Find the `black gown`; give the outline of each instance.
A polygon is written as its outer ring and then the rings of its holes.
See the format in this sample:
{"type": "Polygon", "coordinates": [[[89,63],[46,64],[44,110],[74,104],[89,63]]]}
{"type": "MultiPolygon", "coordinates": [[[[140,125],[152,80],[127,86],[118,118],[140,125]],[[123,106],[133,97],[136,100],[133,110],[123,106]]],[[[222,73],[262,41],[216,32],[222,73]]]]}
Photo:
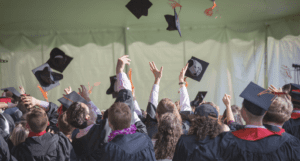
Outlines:
{"type": "Polygon", "coordinates": [[[294,136],[299,139],[300,139],[300,118],[296,119],[290,119],[286,122],[284,123],[283,127],[286,131],[288,133],[294,136]]]}
{"type": "Polygon", "coordinates": [[[100,161],[156,161],[155,154],[152,142],[151,140],[146,134],[137,132],[134,134],[122,135],[118,135],[111,141],[105,145],[101,151],[102,156],[100,161]]]}
{"type": "Polygon", "coordinates": [[[56,125],[58,121],[58,112],[57,114],[58,107],[57,105],[51,102],[50,101],[48,108],[48,110],[46,111],[49,121],[50,125],[47,127],[46,131],[48,131],[50,129],[54,131],[56,133],[58,133],[59,130],[57,126],[56,125]]]}
{"type": "MultiPolygon", "coordinates": [[[[77,156],[78,160],[89,161],[98,160],[101,156],[100,151],[103,146],[108,142],[108,137],[112,131],[108,123],[108,119],[106,118],[107,119],[97,121],[97,124],[93,125],[93,126],[86,135],[79,138],[74,137],[72,141],[72,144],[74,148],[74,150],[77,156]]],[[[133,106],[134,108],[132,93],[131,91],[126,89],[122,89],[118,94],[118,96],[116,100],[116,102],[123,102],[127,104],[132,112],[133,112],[133,106]]],[[[131,123],[133,124],[134,123],[133,114],[132,117],[131,123]]]]}
{"type": "Polygon", "coordinates": [[[3,161],[16,161],[16,159],[12,156],[11,155],[7,144],[3,137],[0,135],[0,160],[3,161]]]}
{"type": "Polygon", "coordinates": [[[19,161],[40,161],[42,160],[47,161],[54,160],[65,161],[76,160],[76,156],[74,151],[72,145],[69,140],[63,133],[59,132],[58,134],[45,133],[44,135],[37,137],[30,137],[25,140],[25,142],[21,143],[13,148],[11,154],[19,161]]]}

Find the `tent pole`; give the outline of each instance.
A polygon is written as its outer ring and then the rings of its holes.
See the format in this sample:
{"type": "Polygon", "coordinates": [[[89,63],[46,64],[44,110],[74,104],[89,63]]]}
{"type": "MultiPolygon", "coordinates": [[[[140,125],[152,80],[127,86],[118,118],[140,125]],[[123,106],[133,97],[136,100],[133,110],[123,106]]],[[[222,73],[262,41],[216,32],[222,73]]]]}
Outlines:
{"type": "Polygon", "coordinates": [[[264,54],[265,58],[264,65],[264,70],[265,80],[264,87],[267,88],[268,88],[268,49],[267,51],[268,45],[268,29],[269,25],[266,24],[265,29],[265,49],[264,54]]]}

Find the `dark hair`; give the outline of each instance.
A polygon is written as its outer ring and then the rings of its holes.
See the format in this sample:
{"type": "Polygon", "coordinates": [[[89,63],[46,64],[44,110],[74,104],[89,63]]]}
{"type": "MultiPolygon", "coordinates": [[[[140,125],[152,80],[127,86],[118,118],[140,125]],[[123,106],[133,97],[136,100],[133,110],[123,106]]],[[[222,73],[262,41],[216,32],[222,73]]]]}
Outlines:
{"type": "MultiPolygon", "coordinates": [[[[231,107],[234,118],[234,121],[242,125],[243,123],[241,113],[241,108],[236,105],[232,105],[231,107]]],[[[227,111],[226,108],[221,119],[222,121],[223,123],[224,121],[227,116],[227,111]]]]}
{"type": "Polygon", "coordinates": [[[282,97],[278,97],[273,101],[268,110],[266,114],[263,119],[264,122],[271,122],[275,123],[282,124],[288,120],[290,119],[293,108],[291,101],[286,97],[284,96],[282,97]]]}
{"type": "Polygon", "coordinates": [[[218,120],[219,119],[208,116],[208,117],[196,115],[192,115],[190,116],[191,124],[188,134],[189,135],[196,135],[197,137],[197,141],[205,139],[208,135],[211,139],[219,135],[219,134],[223,132],[223,128],[218,121],[218,120]]]}
{"type": "Polygon", "coordinates": [[[177,110],[176,106],[172,101],[172,100],[168,98],[165,98],[161,100],[158,105],[157,108],[156,112],[158,113],[159,117],[162,117],[160,116],[168,112],[173,113],[175,109],[176,110],[177,110]]]}
{"type": "Polygon", "coordinates": [[[76,128],[82,129],[86,127],[87,127],[87,122],[86,118],[87,114],[88,114],[86,109],[83,107],[82,107],[80,102],[75,102],[68,108],[67,113],[67,122],[71,125],[76,128]]]}
{"type": "Polygon", "coordinates": [[[25,140],[28,136],[28,132],[25,127],[21,124],[16,124],[16,125],[11,135],[10,139],[14,146],[16,146],[25,141],[25,140]]]}
{"type": "Polygon", "coordinates": [[[48,124],[48,118],[46,113],[43,109],[39,108],[32,108],[27,114],[26,119],[27,123],[29,126],[32,132],[37,133],[44,131],[47,128],[48,124]]]}
{"type": "Polygon", "coordinates": [[[113,130],[121,130],[130,127],[131,121],[131,111],[127,104],[120,102],[115,102],[108,110],[108,119],[110,123],[113,127],[113,130]]]}
{"type": "Polygon", "coordinates": [[[59,131],[63,132],[65,135],[69,135],[73,132],[74,128],[74,127],[70,125],[67,121],[67,113],[65,112],[61,114],[58,119],[58,125],[59,131]]]}
{"type": "Polygon", "coordinates": [[[286,84],[282,87],[282,91],[287,93],[288,95],[291,91],[291,84],[286,84]]]}
{"type": "Polygon", "coordinates": [[[154,137],[154,139],[158,139],[157,140],[154,147],[156,159],[165,159],[169,157],[173,158],[173,157],[178,140],[182,134],[182,124],[180,120],[174,114],[170,113],[166,113],[161,116],[161,117],[160,121],[158,125],[158,131],[154,137]]]}

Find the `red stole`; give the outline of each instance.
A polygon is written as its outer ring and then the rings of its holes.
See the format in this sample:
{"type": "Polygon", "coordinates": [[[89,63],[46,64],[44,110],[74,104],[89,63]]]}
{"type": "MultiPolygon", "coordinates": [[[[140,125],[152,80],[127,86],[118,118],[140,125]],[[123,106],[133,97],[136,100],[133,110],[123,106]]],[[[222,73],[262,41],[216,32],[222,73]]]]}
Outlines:
{"type": "Polygon", "coordinates": [[[39,133],[35,133],[31,131],[30,132],[28,135],[28,137],[41,136],[45,134],[46,132],[47,134],[46,130],[44,131],[43,131],[39,133]]]}
{"type": "Polygon", "coordinates": [[[278,132],[274,132],[267,129],[261,128],[246,128],[239,130],[232,132],[232,134],[238,138],[243,139],[241,140],[256,141],[265,138],[269,136],[275,135],[279,135],[281,136],[285,131],[284,129],[280,129],[282,130],[278,132]]]}
{"type": "Polygon", "coordinates": [[[0,98],[0,102],[9,103],[11,103],[11,99],[9,98],[0,98]]]}
{"type": "Polygon", "coordinates": [[[296,119],[300,118],[300,112],[294,112],[296,111],[300,111],[300,109],[296,108],[294,108],[294,110],[292,114],[291,115],[291,119],[296,119]]]}

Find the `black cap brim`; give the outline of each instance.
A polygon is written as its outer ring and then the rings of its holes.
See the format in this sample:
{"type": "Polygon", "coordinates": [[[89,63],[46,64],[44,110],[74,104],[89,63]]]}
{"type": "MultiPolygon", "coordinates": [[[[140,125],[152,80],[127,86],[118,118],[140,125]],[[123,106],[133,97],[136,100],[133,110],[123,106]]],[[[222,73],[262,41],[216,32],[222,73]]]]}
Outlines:
{"type": "Polygon", "coordinates": [[[51,68],[58,71],[62,73],[70,63],[73,59],[73,58],[65,54],[64,52],[57,48],[55,48],[51,51],[50,56],[50,57],[47,62],[51,68]],[[66,61],[63,65],[59,66],[55,64],[53,60],[54,60],[55,56],[57,56],[58,55],[63,55],[65,57],[66,61]]]}
{"type": "Polygon", "coordinates": [[[39,73],[36,72],[41,71],[45,68],[48,67],[50,71],[51,72],[52,72],[50,66],[46,63],[42,65],[32,70],[32,71],[39,83],[43,89],[44,91],[48,91],[60,85],[59,80],[54,80],[53,76],[51,74],[52,80],[56,83],[52,84],[47,84],[43,82],[39,74],[39,73]]]}
{"type": "Polygon", "coordinates": [[[62,105],[68,109],[74,102],[81,102],[87,104],[89,103],[82,97],[77,93],[74,91],[70,93],[71,94],[66,95],[63,97],[57,100],[62,104],[62,105]]]}
{"type": "Polygon", "coordinates": [[[186,72],[185,76],[189,77],[190,78],[199,82],[200,82],[209,64],[209,63],[206,62],[195,57],[193,57],[188,61],[189,65],[189,66],[186,72]],[[193,66],[196,66],[196,71],[192,71],[193,66]],[[193,64],[193,62],[197,63],[198,64],[193,64]]]}
{"type": "Polygon", "coordinates": [[[6,88],[2,88],[1,90],[5,91],[9,91],[13,93],[15,96],[19,97],[22,95],[13,87],[10,87],[6,88]]]}

